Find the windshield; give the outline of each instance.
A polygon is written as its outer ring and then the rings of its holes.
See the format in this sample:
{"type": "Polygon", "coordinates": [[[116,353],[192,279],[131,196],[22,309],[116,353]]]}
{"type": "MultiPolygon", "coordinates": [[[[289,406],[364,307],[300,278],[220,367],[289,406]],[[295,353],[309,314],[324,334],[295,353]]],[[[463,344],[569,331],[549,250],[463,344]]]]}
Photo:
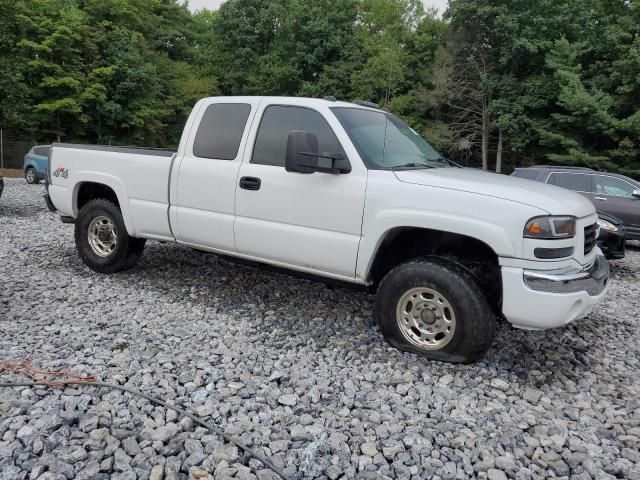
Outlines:
{"type": "Polygon", "coordinates": [[[448,161],[412,129],[396,116],[383,112],[354,108],[337,107],[332,110],[351,138],[360,154],[371,167],[396,169],[403,168],[431,168],[452,166],[448,161]]]}

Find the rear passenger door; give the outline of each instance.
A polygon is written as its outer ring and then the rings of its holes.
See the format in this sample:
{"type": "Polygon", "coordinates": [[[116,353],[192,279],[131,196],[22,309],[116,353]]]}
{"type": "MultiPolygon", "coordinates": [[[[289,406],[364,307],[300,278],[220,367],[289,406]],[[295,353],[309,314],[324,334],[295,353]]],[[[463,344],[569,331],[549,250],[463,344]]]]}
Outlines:
{"type": "Polygon", "coordinates": [[[210,99],[201,106],[194,123],[197,127],[192,129],[187,140],[184,155],[177,170],[178,177],[175,190],[172,194],[171,207],[174,236],[181,242],[227,252],[237,252],[234,238],[235,192],[238,174],[247,138],[247,132],[259,103],[259,98],[246,97],[242,99],[234,98],[218,98],[210,99]]]}
{"type": "Polygon", "coordinates": [[[637,187],[622,179],[607,175],[599,175],[594,175],[595,179],[595,190],[594,201],[598,210],[614,216],[621,220],[629,232],[635,235],[640,234],[640,199],[633,196],[633,192],[637,187]]]}

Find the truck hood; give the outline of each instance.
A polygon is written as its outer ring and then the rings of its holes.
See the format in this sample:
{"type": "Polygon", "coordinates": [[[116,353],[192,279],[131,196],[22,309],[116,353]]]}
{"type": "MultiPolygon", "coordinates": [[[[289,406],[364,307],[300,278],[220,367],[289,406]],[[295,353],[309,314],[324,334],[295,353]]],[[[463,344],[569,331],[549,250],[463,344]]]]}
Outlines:
{"type": "Polygon", "coordinates": [[[440,188],[458,190],[502,199],[523,204],[541,209],[553,215],[571,215],[581,218],[595,213],[595,207],[588,199],[577,193],[563,188],[534,181],[468,168],[436,168],[432,169],[406,170],[394,171],[396,177],[402,182],[440,188]]]}

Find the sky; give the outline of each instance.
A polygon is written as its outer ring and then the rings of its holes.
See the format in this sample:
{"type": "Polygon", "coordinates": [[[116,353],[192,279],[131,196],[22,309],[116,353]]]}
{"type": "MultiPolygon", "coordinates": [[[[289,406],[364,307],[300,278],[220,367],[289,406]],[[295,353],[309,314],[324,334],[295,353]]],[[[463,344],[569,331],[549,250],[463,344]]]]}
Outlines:
{"type": "MultiPolygon", "coordinates": [[[[206,8],[214,10],[217,9],[224,0],[189,0],[189,6],[192,11],[198,10],[202,8],[206,8]]],[[[447,4],[447,0],[423,0],[425,8],[436,7],[440,15],[444,12],[447,4]]]]}

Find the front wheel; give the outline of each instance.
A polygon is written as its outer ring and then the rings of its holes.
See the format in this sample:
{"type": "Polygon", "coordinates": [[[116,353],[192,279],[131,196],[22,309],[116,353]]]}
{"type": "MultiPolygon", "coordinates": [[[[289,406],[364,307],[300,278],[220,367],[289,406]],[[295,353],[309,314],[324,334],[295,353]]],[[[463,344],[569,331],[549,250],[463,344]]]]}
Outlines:
{"type": "Polygon", "coordinates": [[[25,171],[25,178],[28,184],[37,184],[39,183],[39,179],[38,179],[36,170],[32,167],[28,167],[25,171]]]}
{"type": "Polygon", "coordinates": [[[113,273],[131,268],[136,264],[143,252],[145,240],[134,238],[128,235],[121,212],[115,204],[107,200],[101,199],[97,199],[87,202],[81,209],[75,223],[75,240],[77,249],[81,258],[85,264],[93,270],[100,273],[113,273]]]}
{"type": "Polygon", "coordinates": [[[388,342],[399,349],[415,353],[431,359],[455,363],[469,363],[481,358],[491,344],[495,335],[496,316],[474,276],[464,267],[452,261],[434,257],[412,261],[398,266],[386,275],[379,286],[376,301],[376,316],[382,332],[388,342]]]}

